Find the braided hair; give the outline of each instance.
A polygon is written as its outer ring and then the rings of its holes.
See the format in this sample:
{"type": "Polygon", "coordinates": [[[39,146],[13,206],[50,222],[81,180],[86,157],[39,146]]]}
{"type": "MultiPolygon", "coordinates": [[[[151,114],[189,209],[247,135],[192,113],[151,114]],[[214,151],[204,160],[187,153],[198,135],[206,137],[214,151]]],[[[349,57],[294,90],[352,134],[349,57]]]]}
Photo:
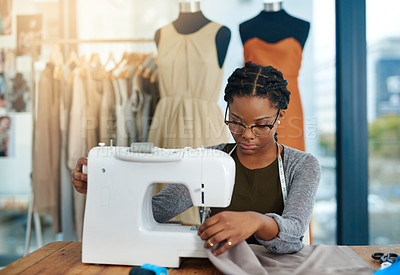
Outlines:
{"type": "Polygon", "coordinates": [[[255,96],[269,99],[274,106],[278,109],[287,109],[290,99],[290,92],[286,89],[287,83],[280,71],[271,66],[262,66],[248,61],[243,68],[236,69],[229,78],[225,91],[224,100],[229,103],[233,102],[233,97],[255,96]]]}

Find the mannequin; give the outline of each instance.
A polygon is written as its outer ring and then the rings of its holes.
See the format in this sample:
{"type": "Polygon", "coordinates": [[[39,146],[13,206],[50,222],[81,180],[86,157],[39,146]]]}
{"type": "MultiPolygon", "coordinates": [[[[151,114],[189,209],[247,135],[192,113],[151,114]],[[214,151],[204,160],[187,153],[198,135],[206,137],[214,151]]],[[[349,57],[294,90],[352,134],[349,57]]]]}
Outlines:
{"type": "MultiPolygon", "coordinates": [[[[173,23],[174,26],[177,32],[181,34],[190,34],[198,31],[207,24],[211,22],[210,20],[205,17],[201,11],[199,1],[189,2],[185,2],[183,1],[179,3],[180,8],[180,12],[178,17],[173,23]]],[[[228,47],[230,40],[231,34],[230,30],[226,26],[222,26],[216,35],[215,39],[218,56],[218,60],[220,68],[222,68],[226,55],[228,47]]],[[[157,30],[154,39],[158,47],[160,36],[160,30],[157,30]]]]}
{"type": "MultiPolygon", "coordinates": [[[[223,114],[217,103],[223,78],[223,66],[230,40],[231,33],[228,28],[206,18],[201,11],[199,1],[191,1],[187,2],[181,1],[179,5],[180,11],[178,18],[157,31],[154,38],[158,48],[158,73],[160,93],[160,99],[157,104],[149,131],[148,140],[158,147],[167,148],[175,148],[208,146],[228,142],[228,133],[223,121],[223,114]]],[[[200,220],[197,207],[186,211],[173,220],[186,224],[198,224],[200,220]]],[[[155,192],[160,191],[162,187],[156,184],[155,192]]]]}
{"type": "Polygon", "coordinates": [[[269,43],[275,43],[287,37],[293,37],[300,43],[303,49],[307,39],[310,27],[310,23],[290,15],[283,9],[283,1],[269,3],[265,1],[264,6],[264,10],[257,16],[243,23],[239,26],[242,43],[244,43],[249,39],[253,37],[258,37],[269,43]]]}
{"type": "Polygon", "coordinates": [[[268,1],[264,1],[264,11],[271,12],[276,12],[283,9],[283,5],[282,1],[271,1],[273,2],[268,1]]]}
{"type": "Polygon", "coordinates": [[[180,13],[176,20],[157,30],[154,38],[158,48],[158,54],[160,89],[160,97],[149,132],[149,141],[160,147],[172,148],[189,146],[190,147],[206,146],[219,143],[224,140],[228,141],[228,133],[223,122],[223,115],[217,103],[223,78],[223,66],[230,40],[231,34],[230,30],[226,27],[210,20],[205,17],[200,8],[200,1],[183,1],[179,3],[180,13]],[[173,120],[168,122],[167,117],[173,120]]]}
{"type": "Polygon", "coordinates": [[[303,114],[299,90],[298,91],[297,79],[301,64],[302,52],[310,30],[310,23],[290,15],[284,10],[282,1],[265,1],[263,10],[255,17],[240,24],[239,28],[240,34],[244,49],[244,56],[245,62],[250,61],[265,66],[270,65],[280,70],[288,82],[288,89],[291,93],[291,102],[286,114],[286,116],[278,127],[277,136],[279,142],[296,149],[304,151],[305,150],[303,114]]]}

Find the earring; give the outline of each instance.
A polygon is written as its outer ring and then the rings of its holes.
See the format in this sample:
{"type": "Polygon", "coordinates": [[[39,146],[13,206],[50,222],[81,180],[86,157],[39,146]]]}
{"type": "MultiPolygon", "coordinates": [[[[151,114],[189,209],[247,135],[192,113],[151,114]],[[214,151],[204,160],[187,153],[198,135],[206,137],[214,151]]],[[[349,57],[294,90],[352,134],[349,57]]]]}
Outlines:
{"type": "Polygon", "coordinates": [[[280,120],[278,120],[277,123],[280,124],[280,120]]]}

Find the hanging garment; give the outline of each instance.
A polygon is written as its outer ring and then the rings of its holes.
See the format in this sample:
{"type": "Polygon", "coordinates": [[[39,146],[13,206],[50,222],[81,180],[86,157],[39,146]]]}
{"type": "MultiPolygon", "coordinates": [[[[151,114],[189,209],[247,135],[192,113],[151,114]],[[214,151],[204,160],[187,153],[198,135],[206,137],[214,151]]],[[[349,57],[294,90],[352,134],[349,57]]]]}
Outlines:
{"type": "Polygon", "coordinates": [[[107,72],[103,81],[103,94],[101,102],[100,113],[100,122],[99,127],[100,137],[100,141],[109,146],[110,140],[116,141],[116,122],[115,103],[115,99],[114,90],[111,77],[111,73],[107,72]]]}
{"type": "Polygon", "coordinates": [[[87,145],[86,118],[86,98],[87,88],[86,79],[81,76],[82,70],[81,68],[75,68],[73,71],[73,79],[72,96],[69,116],[68,149],[68,166],[71,171],[74,169],[79,158],[87,156],[88,152],[87,145]]]}
{"type": "Polygon", "coordinates": [[[118,72],[113,72],[113,85],[115,96],[115,105],[116,113],[117,129],[116,146],[129,146],[129,136],[126,130],[125,112],[125,108],[128,100],[128,79],[124,78],[118,76],[118,72]]]}
{"type": "Polygon", "coordinates": [[[128,135],[128,147],[132,143],[141,141],[140,136],[141,138],[140,126],[139,124],[140,120],[138,120],[137,116],[142,106],[143,101],[143,97],[140,85],[135,84],[138,79],[136,69],[133,67],[131,67],[126,71],[130,73],[126,75],[125,79],[128,100],[127,101],[124,108],[125,124],[125,130],[128,135]]]}
{"type": "Polygon", "coordinates": [[[138,116],[143,104],[143,95],[141,85],[139,84],[140,76],[136,73],[134,73],[131,83],[130,90],[130,95],[125,108],[125,124],[129,137],[129,145],[134,142],[138,142],[145,141],[141,139],[141,133],[140,122],[141,122],[138,118],[138,116]]]}
{"type": "Polygon", "coordinates": [[[148,140],[159,147],[170,148],[208,146],[227,142],[228,134],[223,121],[223,115],[220,108],[217,104],[220,92],[223,75],[223,69],[219,67],[215,39],[217,32],[222,26],[214,22],[210,22],[199,30],[190,34],[179,34],[171,23],[164,27],[160,31],[158,66],[160,97],[149,131],[148,140]]]}
{"type": "MultiPolygon", "coordinates": [[[[148,134],[151,118],[151,113],[152,95],[150,94],[149,85],[145,86],[149,89],[143,89],[143,104],[141,109],[140,116],[139,116],[141,121],[140,126],[141,124],[141,141],[146,142],[148,139],[148,134]]],[[[142,78],[143,85],[144,84],[149,84],[149,83],[148,79],[142,78]]]]}
{"type": "MultiPolygon", "coordinates": [[[[152,101],[150,113],[151,118],[153,118],[156,108],[157,105],[159,101],[160,96],[158,78],[158,67],[156,67],[152,73],[150,77],[150,83],[149,85],[150,93],[152,96],[152,101]]],[[[149,126],[151,125],[151,121],[149,121],[149,126]]]]}
{"type": "Polygon", "coordinates": [[[98,66],[90,68],[87,80],[88,87],[86,95],[86,113],[87,145],[88,151],[97,146],[100,140],[100,132],[99,128],[100,114],[101,104],[103,93],[103,80],[105,76],[105,72],[101,66],[98,66]]]}
{"type": "Polygon", "coordinates": [[[59,201],[60,183],[59,165],[60,153],[60,120],[59,116],[60,106],[60,98],[59,89],[56,88],[53,78],[54,65],[49,62],[40,77],[38,88],[35,111],[36,109],[33,147],[32,178],[34,199],[33,210],[40,215],[48,215],[52,217],[54,234],[60,232],[60,205],[59,201]]]}
{"type": "Polygon", "coordinates": [[[76,236],[74,227],[73,198],[73,187],[71,183],[72,180],[71,173],[67,165],[67,154],[68,150],[67,141],[68,136],[69,114],[72,96],[72,72],[70,66],[64,66],[63,71],[63,75],[56,81],[59,81],[60,93],[60,131],[61,139],[60,162],[60,193],[61,201],[60,199],[61,211],[60,210],[61,218],[61,232],[63,232],[63,241],[76,241],[76,236]]]}
{"type": "MultiPolygon", "coordinates": [[[[73,71],[73,78],[72,95],[69,119],[68,146],[68,167],[71,171],[74,169],[79,158],[87,156],[88,152],[87,143],[86,116],[87,73],[86,68],[75,68],[73,71]]],[[[84,210],[85,206],[85,195],[81,194],[75,190],[73,191],[74,203],[74,211],[75,231],[78,242],[82,240],[84,210]]]]}
{"type": "Polygon", "coordinates": [[[247,40],[244,44],[244,58],[246,62],[251,61],[257,64],[265,66],[273,66],[282,72],[284,77],[288,82],[287,88],[291,93],[289,106],[285,117],[278,126],[278,142],[287,146],[300,150],[305,151],[305,147],[303,117],[302,105],[297,81],[302,59],[302,47],[296,39],[291,37],[284,39],[276,43],[268,43],[261,39],[254,37],[247,40]]]}
{"type": "MultiPolygon", "coordinates": [[[[140,141],[144,142],[148,141],[148,135],[149,129],[151,122],[155,109],[155,104],[158,99],[158,90],[157,88],[158,82],[151,83],[151,76],[157,69],[157,64],[155,58],[150,54],[143,63],[143,69],[140,73],[139,69],[136,83],[137,81],[137,86],[141,91],[143,95],[143,103],[140,109],[137,114],[138,125],[140,125],[139,131],[140,133],[140,141]]],[[[135,90],[133,87],[133,91],[135,90]]]]}

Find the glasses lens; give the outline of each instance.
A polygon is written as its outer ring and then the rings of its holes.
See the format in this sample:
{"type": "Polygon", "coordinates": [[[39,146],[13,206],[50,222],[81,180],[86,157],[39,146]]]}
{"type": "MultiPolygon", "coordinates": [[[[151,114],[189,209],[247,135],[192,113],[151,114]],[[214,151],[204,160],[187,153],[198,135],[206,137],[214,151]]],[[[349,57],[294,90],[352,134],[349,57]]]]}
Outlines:
{"type": "Polygon", "coordinates": [[[232,122],[228,123],[230,125],[228,125],[231,132],[237,134],[241,134],[243,133],[245,129],[242,125],[234,123],[230,123],[232,122]]]}
{"type": "Polygon", "coordinates": [[[252,130],[254,134],[254,135],[259,136],[267,136],[269,133],[271,129],[267,126],[261,125],[263,126],[259,125],[261,126],[256,125],[258,126],[253,127],[252,130]]]}

